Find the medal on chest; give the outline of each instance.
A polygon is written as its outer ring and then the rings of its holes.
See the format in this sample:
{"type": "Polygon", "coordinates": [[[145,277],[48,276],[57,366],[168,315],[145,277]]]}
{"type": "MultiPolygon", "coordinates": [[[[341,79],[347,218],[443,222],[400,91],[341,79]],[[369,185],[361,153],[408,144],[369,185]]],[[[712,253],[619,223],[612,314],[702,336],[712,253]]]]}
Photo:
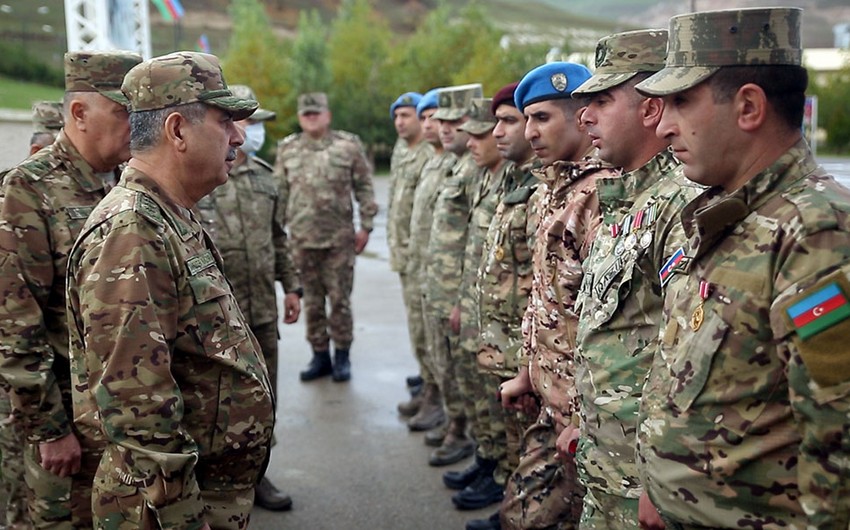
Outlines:
{"type": "Polygon", "coordinates": [[[653,241],[653,224],[657,216],[657,206],[654,202],[632,215],[627,215],[619,222],[610,225],[609,229],[612,238],[617,240],[613,251],[615,256],[620,257],[627,252],[636,253],[637,249],[647,249],[653,241]]]}
{"type": "Polygon", "coordinates": [[[704,303],[710,294],[711,288],[709,283],[705,280],[701,280],[699,286],[699,301],[696,308],[691,315],[690,324],[691,329],[695,332],[699,330],[704,320],[705,315],[704,312],[704,303]]]}

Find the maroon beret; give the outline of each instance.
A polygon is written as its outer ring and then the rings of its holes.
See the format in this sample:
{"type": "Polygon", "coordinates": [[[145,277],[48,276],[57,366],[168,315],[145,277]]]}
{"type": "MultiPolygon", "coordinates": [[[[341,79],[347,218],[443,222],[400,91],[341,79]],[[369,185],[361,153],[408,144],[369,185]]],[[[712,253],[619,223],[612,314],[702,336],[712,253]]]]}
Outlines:
{"type": "Polygon", "coordinates": [[[503,104],[507,104],[515,107],[514,96],[514,92],[519,83],[516,81],[505,86],[495,93],[492,99],[491,112],[495,114],[496,109],[503,104]]]}

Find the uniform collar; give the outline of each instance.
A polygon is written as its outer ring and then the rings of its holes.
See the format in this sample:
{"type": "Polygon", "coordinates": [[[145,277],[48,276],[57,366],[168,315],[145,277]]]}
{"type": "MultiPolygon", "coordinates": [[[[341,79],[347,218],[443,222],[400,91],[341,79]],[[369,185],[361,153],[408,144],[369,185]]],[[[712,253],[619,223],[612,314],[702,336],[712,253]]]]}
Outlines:
{"type": "Polygon", "coordinates": [[[175,230],[184,242],[196,236],[202,231],[201,226],[189,210],[177,204],[165,195],[157,183],[146,174],[137,168],[127,167],[122,175],[121,184],[129,190],[145,194],[156,202],[167,221],[175,230]]]}
{"type": "Polygon", "coordinates": [[[83,157],[72,143],[65,133],[63,128],[59,133],[56,140],[51,146],[55,155],[60,158],[68,160],[70,164],[76,171],[70,173],[71,177],[87,192],[92,192],[100,190],[106,191],[106,184],[101,177],[97,175],[89,163],[83,157]]]}

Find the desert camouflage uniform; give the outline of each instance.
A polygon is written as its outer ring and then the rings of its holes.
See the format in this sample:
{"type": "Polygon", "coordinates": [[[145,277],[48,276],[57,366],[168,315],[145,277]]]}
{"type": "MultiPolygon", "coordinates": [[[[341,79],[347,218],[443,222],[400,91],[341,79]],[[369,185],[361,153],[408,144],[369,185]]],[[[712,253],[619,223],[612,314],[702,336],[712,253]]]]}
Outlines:
{"type": "Polygon", "coordinates": [[[582,528],[638,528],[637,503],[642,491],[635,459],[635,448],[639,406],[643,384],[658,346],[658,335],[663,319],[660,281],[657,272],[669,256],[683,244],[684,237],[678,215],[684,205],[702,189],[688,182],[681,173],[681,167],[669,150],[664,150],[641,167],[618,178],[597,179],[597,187],[603,223],[594,240],[590,255],[584,263],[584,278],[575,310],[580,314],[577,331],[576,388],[580,397],[581,432],[576,459],[580,480],[587,489],[582,516],[582,528]]]}
{"type": "Polygon", "coordinates": [[[421,285],[417,277],[411,278],[407,272],[407,262],[414,251],[411,246],[411,218],[414,207],[414,197],[424,165],[435,155],[433,145],[423,140],[414,146],[408,147],[391,163],[391,194],[387,217],[387,227],[391,269],[399,273],[407,316],[408,328],[412,349],[420,367],[420,374],[426,383],[434,384],[434,377],[428,368],[425,358],[427,354],[425,324],[422,303],[421,285]]]}
{"type": "Polygon", "coordinates": [[[469,231],[469,218],[472,199],[483,171],[473,161],[468,152],[458,159],[450,174],[443,179],[434,207],[430,237],[425,255],[423,287],[429,318],[429,325],[434,331],[434,338],[447,346],[435,350],[436,377],[446,405],[447,414],[450,420],[467,417],[466,408],[469,404],[465,402],[459,386],[457,367],[455,359],[459,349],[457,335],[450,330],[449,317],[454,306],[458,303],[463,272],[464,254],[469,231]]]}
{"type": "MultiPolygon", "coordinates": [[[[106,194],[110,185],[102,174],[98,176],[61,131],[55,143],[43,149],[6,174],[3,181],[0,211],[0,253],[5,255],[0,272],[0,284],[7,298],[0,313],[0,371],[10,397],[14,422],[25,437],[24,461],[31,517],[35,526],[60,525],[77,528],[90,527],[91,478],[82,473],[70,478],[61,478],[43,469],[40,464],[39,443],[56,440],[76,431],[72,422],[71,380],[69,375],[68,342],[65,303],[65,283],[67,256],[88,215],[106,194]]],[[[97,445],[83,446],[85,462],[97,461],[99,450],[97,445]]]]}
{"type": "Polygon", "coordinates": [[[75,421],[85,438],[105,441],[106,447],[95,478],[93,499],[95,522],[99,528],[199,528],[205,520],[214,528],[246,528],[253,499],[253,488],[266,466],[274,421],[274,400],[261,352],[223,274],[221,260],[212,241],[192,214],[166,198],[146,174],[128,167],[119,183],[92,213],[68,259],[68,298],[75,421]]]}
{"type": "Polygon", "coordinates": [[[536,422],[524,434],[520,463],[509,479],[501,510],[502,526],[509,529],[546,528],[558,525],[562,528],[575,528],[579,519],[583,489],[579,483],[573,458],[563,463],[556,459],[555,440],[564,428],[577,420],[578,398],[574,382],[575,331],[577,319],[573,306],[578,293],[582,277],[581,263],[587,256],[600,219],[595,183],[598,178],[614,176],[614,172],[602,162],[588,158],[581,162],[557,162],[535,173],[543,184],[537,188],[536,206],[540,220],[534,239],[531,295],[522,325],[523,338],[522,363],[527,364],[533,390],[540,400],[541,410],[536,422]]]}
{"type": "Polygon", "coordinates": [[[303,303],[307,326],[307,339],[314,351],[328,351],[331,338],[337,349],[348,349],[353,339],[353,324],[350,299],[353,282],[355,256],[352,194],[359,203],[360,228],[371,232],[373,218],[377,212],[371,177],[372,171],[359,137],[349,132],[331,130],[318,141],[302,133],[290,135],[279,143],[274,174],[281,180],[281,204],[285,205],[284,219],[292,241],[296,264],[300,270],[304,291],[303,303]],[[329,319],[325,312],[326,296],[330,301],[331,310],[329,319]]]}
{"type": "Polygon", "coordinates": [[[279,281],[287,294],[300,288],[300,280],[292,258],[283,221],[283,208],[279,201],[279,181],[273,177],[271,167],[261,159],[250,156],[243,163],[232,169],[227,182],[196,203],[205,227],[215,243],[224,261],[224,272],[232,287],[234,296],[260,345],[266,364],[273,391],[276,391],[278,358],[278,317],[274,281],[279,281]]]}
{"type": "Polygon", "coordinates": [[[847,501],[848,451],[846,440],[850,422],[850,383],[847,317],[804,339],[787,313],[791,306],[829,285],[836,285],[845,302],[850,294],[850,194],[817,166],[803,139],[739,190],[728,194],[713,188],[690,203],[681,215],[690,246],[665,291],[665,313],[669,322],[647,382],[639,434],[641,476],[655,506],[670,521],[668,528],[716,527],[733,528],[846,528],[850,517],[850,505],[847,501]]]}
{"type": "MultiPolygon", "coordinates": [[[[518,375],[522,342],[521,324],[528,302],[532,280],[531,251],[537,220],[530,200],[540,182],[531,172],[532,162],[520,166],[513,165],[510,170],[508,187],[492,218],[485,239],[479,276],[480,304],[480,340],[477,354],[478,370],[495,377],[501,382],[518,375]]],[[[507,477],[518,465],[522,434],[534,420],[521,413],[503,409],[506,459],[501,459],[495,477],[499,484],[506,484],[507,477]]],[[[495,406],[501,408],[501,402],[496,400],[495,406]]]]}

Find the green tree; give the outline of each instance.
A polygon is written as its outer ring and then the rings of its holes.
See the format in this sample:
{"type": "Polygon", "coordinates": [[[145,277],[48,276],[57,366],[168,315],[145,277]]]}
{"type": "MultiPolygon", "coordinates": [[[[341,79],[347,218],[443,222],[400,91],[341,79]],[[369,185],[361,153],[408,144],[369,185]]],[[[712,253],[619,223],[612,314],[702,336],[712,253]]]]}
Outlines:
{"type": "Polygon", "coordinates": [[[844,68],[838,72],[829,76],[823,84],[810,83],[810,92],[818,97],[818,126],[827,132],[826,146],[828,150],[843,154],[850,153],[850,64],[846,64],[844,68]]]}

